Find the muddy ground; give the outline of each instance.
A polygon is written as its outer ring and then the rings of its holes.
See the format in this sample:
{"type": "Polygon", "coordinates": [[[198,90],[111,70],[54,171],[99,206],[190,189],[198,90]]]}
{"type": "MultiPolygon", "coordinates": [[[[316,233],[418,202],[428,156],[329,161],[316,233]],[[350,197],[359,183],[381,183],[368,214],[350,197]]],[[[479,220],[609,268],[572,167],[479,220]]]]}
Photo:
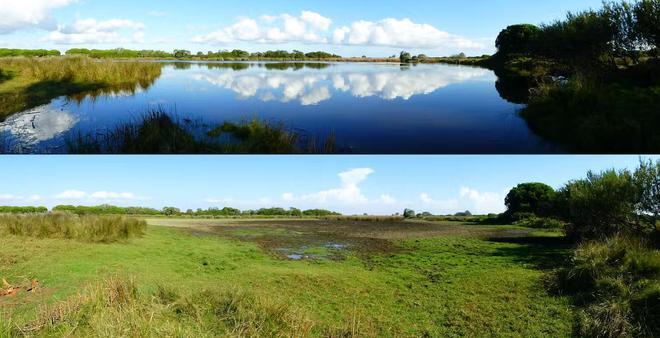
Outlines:
{"type": "Polygon", "coordinates": [[[362,257],[378,254],[392,253],[400,250],[396,240],[436,237],[454,235],[471,236],[485,238],[512,238],[529,236],[533,230],[509,227],[452,222],[396,221],[380,221],[376,222],[360,221],[342,221],[286,219],[268,220],[221,219],[148,219],[149,224],[182,228],[196,236],[204,236],[215,235],[242,241],[257,243],[263,249],[281,258],[296,260],[319,259],[341,260],[352,254],[362,257]]]}

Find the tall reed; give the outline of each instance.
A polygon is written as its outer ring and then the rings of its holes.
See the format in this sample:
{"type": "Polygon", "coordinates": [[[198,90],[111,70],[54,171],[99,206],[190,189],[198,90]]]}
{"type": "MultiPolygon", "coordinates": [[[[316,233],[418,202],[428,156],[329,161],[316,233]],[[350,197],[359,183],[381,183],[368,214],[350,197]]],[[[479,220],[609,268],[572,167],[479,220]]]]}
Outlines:
{"type": "Polygon", "coordinates": [[[82,216],[66,213],[43,213],[41,214],[0,214],[0,234],[41,238],[55,238],[72,239],[91,242],[101,242],[106,243],[119,241],[143,235],[146,228],[146,221],[137,219],[118,216],[98,216],[86,215],[82,216]]]}

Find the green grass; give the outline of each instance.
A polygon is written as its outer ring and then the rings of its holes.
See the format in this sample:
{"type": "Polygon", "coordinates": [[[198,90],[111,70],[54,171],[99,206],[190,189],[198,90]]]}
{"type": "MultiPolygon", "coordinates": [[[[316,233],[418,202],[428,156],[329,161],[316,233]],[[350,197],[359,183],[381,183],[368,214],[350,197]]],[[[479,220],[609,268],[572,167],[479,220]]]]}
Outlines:
{"type": "MultiPolygon", "coordinates": [[[[569,336],[573,320],[568,298],[547,295],[542,286],[543,268],[539,261],[560,262],[566,250],[532,245],[524,242],[492,241],[479,237],[460,235],[394,241],[401,250],[361,257],[350,253],[344,260],[314,260],[292,261],[279,258],[251,242],[181,229],[149,226],[145,236],[122,243],[98,244],[59,239],[4,236],[0,238],[0,276],[16,283],[37,278],[43,287],[35,294],[24,294],[13,300],[0,299],[5,322],[0,327],[0,335],[53,316],[53,310],[38,312],[39,304],[53,304],[65,300],[75,303],[78,292],[83,295],[85,304],[98,304],[64,312],[70,315],[35,333],[63,335],[66,331],[76,336],[95,335],[116,336],[177,335],[211,336],[215,333],[274,336],[273,332],[305,336],[473,336],[477,335],[542,336],[569,336]],[[106,293],[85,291],[103,285],[103,279],[117,275],[136,290],[127,306],[112,306],[97,300],[108,298],[106,293]],[[248,325],[246,318],[258,318],[255,323],[265,323],[262,331],[248,325]],[[135,319],[137,313],[150,315],[150,321],[135,319]]],[[[102,287],[110,295],[114,287],[102,287]]]]}
{"type": "Polygon", "coordinates": [[[143,62],[117,62],[108,60],[100,61],[84,57],[30,58],[19,58],[0,58],[0,68],[2,72],[0,76],[0,118],[16,112],[22,111],[46,103],[59,96],[79,94],[83,92],[89,92],[93,95],[98,95],[104,92],[113,91],[135,90],[139,87],[148,88],[161,74],[162,64],[143,62]]]}

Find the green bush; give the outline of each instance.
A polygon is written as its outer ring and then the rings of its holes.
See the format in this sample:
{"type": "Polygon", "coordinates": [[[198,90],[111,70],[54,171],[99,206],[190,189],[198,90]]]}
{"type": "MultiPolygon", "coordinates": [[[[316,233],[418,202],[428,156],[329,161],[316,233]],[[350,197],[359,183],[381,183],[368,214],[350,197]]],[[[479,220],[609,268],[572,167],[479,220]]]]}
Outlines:
{"type": "Polygon", "coordinates": [[[635,213],[638,196],[630,172],[609,170],[601,173],[588,172],[586,179],[578,180],[569,183],[557,193],[556,207],[569,224],[564,228],[569,237],[580,240],[606,238],[621,232],[636,232],[638,228],[637,218],[635,213]]]}
{"type": "Polygon", "coordinates": [[[520,221],[515,222],[515,225],[531,228],[548,229],[564,229],[565,223],[559,220],[551,218],[533,217],[529,217],[520,220],[520,221]]]}

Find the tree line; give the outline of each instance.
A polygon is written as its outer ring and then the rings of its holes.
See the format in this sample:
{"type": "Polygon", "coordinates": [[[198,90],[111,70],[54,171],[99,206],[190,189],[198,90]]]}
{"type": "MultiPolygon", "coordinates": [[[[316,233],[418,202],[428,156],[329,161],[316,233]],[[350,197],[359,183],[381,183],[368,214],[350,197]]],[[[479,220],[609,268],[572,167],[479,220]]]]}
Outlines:
{"type": "MultiPolygon", "coordinates": [[[[301,51],[295,50],[291,52],[284,50],[279,50],[251,53],[247,51],[237,49],[231,50],[209,51],[205,53],[200,51],[195,54],[188,50],[178,49],[171,52],[156,50],[133,50],[122,48],[110,49],[106,50],[100,49],[73,48],[66,51],[64,55],[83,55],[95,58],[169,58],[186,59],[190,58],[220,60],[252,60],[267,59],[290,60],[317,60],[338,59],[343,58],[338,55],[322,51],[317,51],[305,53],[301,51]]],[[[0,57],[19,57],[17,56],[32,57],[61,56],[61,52],[57,50],[51,50],[39,49],[35,50],[23,49],[0,49],[0,57]]]]}
{"type": "MultiPolygon", "coordinates": [[[[165,207],[161,209],[142,207],[123,207],[104,204],[105,205],[91,206],[57,205],[51,210],[54,212],[64,212],[82,215],[151,215],[180,216],[184,215],[193,216],[282,216],[301,217],[305,216],[314,217],[333,216],[342,214],[323,209],[315,209],[303,210],[295,208],[286,209],[277,207],[273,208],[263,208],[255,210],[244,210],[228,207],[221,208],[211,207],[207,209],[198,208],[197,210],[189,209],[184,211],[175,207],[165,207]]],[[[50,210],[45,207],[36,207],[28,206],[24,207],[16,206],[0,206],[0,213],[24,214],[35,213],[46,213],[50,210]]]]}
{"type": "Polygon", "coordinates": [[[604,2],[602,8],[573,13],[569,13],[565,19],[538,26],[530,24],[521,24],[509,26],[500,33],[496,41],[499,57],[513,54],[549,58],[568,64],[583,66],[598,64],[614,63],[616,57],[629,57],[636,61],[645,56],[658,56],[658,45],[660,41],[660,0],[642,0],[632,3],[627,1],[617,2],[604,2]]]}

